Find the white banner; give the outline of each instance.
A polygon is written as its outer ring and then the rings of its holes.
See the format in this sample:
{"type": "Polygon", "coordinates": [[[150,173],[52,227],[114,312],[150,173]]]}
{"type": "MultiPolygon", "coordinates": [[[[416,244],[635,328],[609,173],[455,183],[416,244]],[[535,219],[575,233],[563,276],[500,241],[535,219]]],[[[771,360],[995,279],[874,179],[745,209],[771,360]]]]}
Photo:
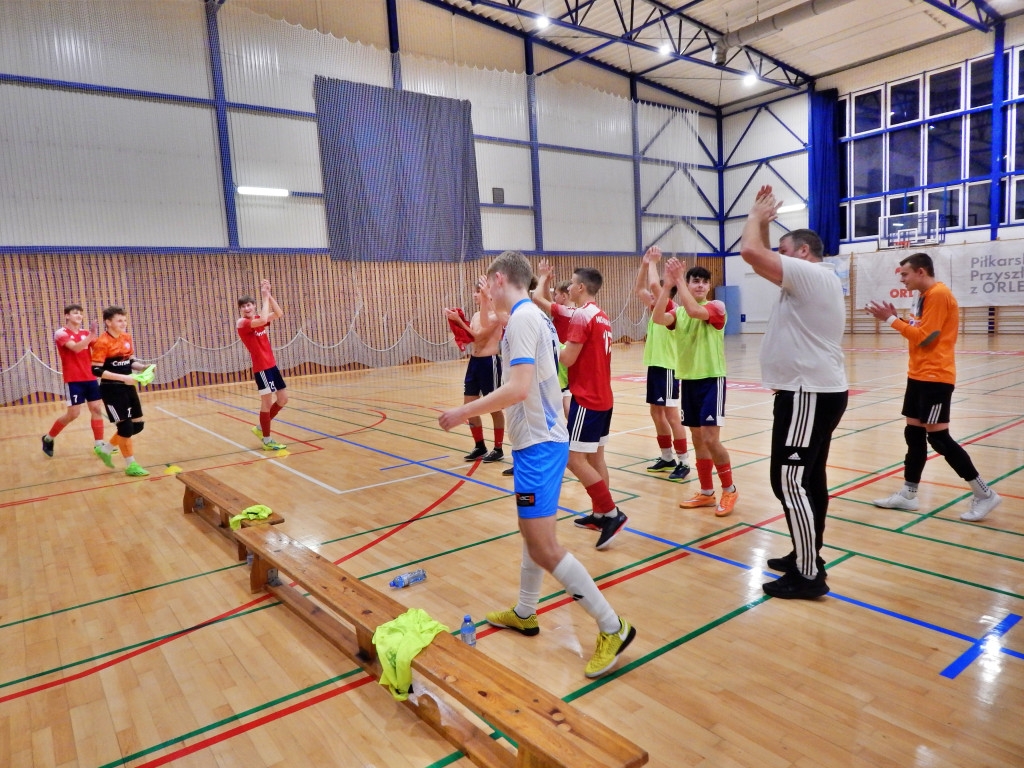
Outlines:
{"type": "MultiPolygon", "coordinates": [[[[922,250],[933,258],[936,279],[949,286],[961,307],[1016,306],[1024,305],[1024,240],[1012,240],[945,246],[932,246],[922,250]]],[[[900,249],[853,255],[856,272],[856,307],[862,307],[871,301],[888,301],[900,309],[912,309],[918,293],[904,289],[899,276],[899,262],[919,249],[900,249]]]]}

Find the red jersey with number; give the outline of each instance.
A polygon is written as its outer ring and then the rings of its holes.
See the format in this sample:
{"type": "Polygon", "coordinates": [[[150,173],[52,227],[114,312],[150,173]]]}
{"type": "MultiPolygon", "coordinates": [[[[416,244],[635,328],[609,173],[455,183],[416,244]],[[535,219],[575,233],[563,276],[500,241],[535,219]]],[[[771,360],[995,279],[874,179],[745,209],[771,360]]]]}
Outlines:
{"type": "MultiPolygon", "coordinates": [[[[251,319],[243,318],[237,326],[237,333],[251,355],[254,372],[259,372],[277,366],[270,343],[268,331],[270,326],[269,322],[265,325],[253,328],[251,319]]],[[[254,319],[260,318],[257,314],[254,319]]]]}
{"type": "Polygon", "coordinates": [[[552,302],[551,307],[552,322],[554,326],[560,343],[566,343],[570,322],[575,311],[575,307],[570,307],[552,302]]]}
{"type": "Polygon", "coordinates": [[[86,338],[90,334],[85,328],[74,331],[62,327],[54,333],[54,341],[57,347],[61,365],[63,379],[64,383],[69,383],[96,380],[91,370],[90,347],[86,347],[77,352],[73,351],[64,346],[68,343],[78,343],[86,338]]]}
{"type": "Polygon", "coordinates": [[[572,395],[581,406],[594,410],[607,410],[613,408],[613,397],[611,385],[611,352],[612,330],[609,318],[595,303],[591,302],[574,310],[570,319],[566,342],[580,343],[582,347],[575,363],[568,368],[568,384],[572,395]]]}

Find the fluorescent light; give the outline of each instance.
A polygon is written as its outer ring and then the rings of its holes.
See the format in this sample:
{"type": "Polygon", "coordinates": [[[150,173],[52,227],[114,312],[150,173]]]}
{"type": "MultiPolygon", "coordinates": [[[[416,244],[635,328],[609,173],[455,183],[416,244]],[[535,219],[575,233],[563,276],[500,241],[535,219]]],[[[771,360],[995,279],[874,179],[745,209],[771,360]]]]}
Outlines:
{"type": "Polygon", "coordinates": [[[752,73],[750,73],[743,77],[743,84],[748,87],[752,87],[757,83],[758,79],[756,75],[752,73]]]}
{"type": "Polygon", "coordinates": [[[807,207],[805,203],[796,203],[793,204],[782,206],[777,210],[777,214],[782,214],[791,213],[803,210],[807,207]]]}
{"type": "Polygon", "coordinates": [[[659,48],[659,53],[663,55],[669,55],[672,51],[672,47],[670,43],[667,42],[662,44],[659,48]]]}
{"type": "Polygon", "coordinates": [[[543,15],[539,15],[536,20],[537,26],[540,30],[547,27],[550,25],[550,19],[543,15]]]}
{"type": "Polygon", "coordinates": [[[245,195],[267,196],[276,197],[285,197],[289,196],[289,190],[285,189],[273,188],[242,186],[238,186],[237,189],[238,194],[245,195]]]}

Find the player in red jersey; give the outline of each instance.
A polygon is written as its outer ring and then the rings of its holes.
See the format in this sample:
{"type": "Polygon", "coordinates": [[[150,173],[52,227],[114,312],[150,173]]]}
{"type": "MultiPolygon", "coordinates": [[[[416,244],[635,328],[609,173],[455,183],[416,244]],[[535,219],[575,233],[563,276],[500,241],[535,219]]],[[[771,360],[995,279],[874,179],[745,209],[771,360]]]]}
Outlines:
{"type": "Polygon", "coordinates": [[[77,304],[69,304],[64,309],[65,323],[53,336],[58,350],[68,407],[65,413],[56,419],[48,433],[42,437],[42,451],[51,458],[54,453],[54,441],[61,431],[79,416],[83,404],[87,404],[91,417],[90,423],[94,437],[94,450],[99,456],[101,452],[110,453],[112,447],[103,440],[103,409],[99,386],[91,369],[90,348],[97,336],[94,328],[83,328],[83,307],[77,304]]]}
{"type": "Polygon", "coordinates": [[[249,296],[239,297],[238,306],[241,315],[236,324],[237,333],[251,355],[254,377],[261,399],[259,427],[254,426],[252,430],[262,441],[264,450],[279,450],[287,447],[271,438],[271,422],[287,403],[286,384],[276,364],[268,333],[270,323],[283,317],[283,311],[272,295],[270,281],[264,278],[260,285],[262,307],[257,315],[255,300],[249,296]]]}
{"type": "Polygon", "coordinates": [[[603,550],[609,546],[625,525],[627,518],[616,506],[610,494],[608,469],[605,458],[605,449],[610,429],[613,405],[611,382],[611,353],[612,331],[610,320],[594,300],[603,283],[602,275],[596,268],[582,267],[575,270],[569,288],[569,298],[575,305],[559,360],[568,370],[568,387],[571,393],[568,423],[570,442],[568,467],[585,488],[592,502],[592,514],[574,520],[575,526],[601,531],[595,547],[603,550]]]}
{"type": "MultiPolygon", "coordinates": [[[[554,287],[554,297],[551,296],[552,268],[545,258],[539,262],[537,273],[539,277],[536,288],[532,293],[531,299],[551,317],[560,344],[565,344],[571,319],[576,307],[569,297],[570,281],[562,281],[554,287]]],[[[568,419],[571,394],[567,382],[567,369],[560,363],[558,368],[559,381],[562,388],[564,416],[568,419]]]]}

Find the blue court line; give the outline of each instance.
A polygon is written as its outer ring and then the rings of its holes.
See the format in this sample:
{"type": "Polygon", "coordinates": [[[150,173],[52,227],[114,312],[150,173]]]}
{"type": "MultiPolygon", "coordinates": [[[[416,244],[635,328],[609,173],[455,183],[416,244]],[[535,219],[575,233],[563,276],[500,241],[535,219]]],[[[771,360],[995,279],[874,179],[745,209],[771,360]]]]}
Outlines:
{"type": "MultiPolygon", "coordinates": [[[[383,471],[400,467],[407,466],[415,462],[408,461],[402,463],[387,467],[383,467],[378,471],[383,471]]],[[[443,456],[435,457],[427,459],[421,460],[424,462],[428,462],[448,458],[451,456],[449,455],[445,455],[443,456]]]]}
{"type": "MultiPolygon", "coordinates": [[[[399,460],[404,461],[405,465],[417,465],[463,481],[467,481],[508,495],[507,489],[447,470],[431,466],[420,461],[410,460],[400,456],[301,425],[277,419],[280,423],[353,446],[399,460]]],[[[981,643],[976,638],[851,598],[830,591],[832,597],[872,611],[975,644],[981,643]]],[[[625,530],[636,535],[725,563],[749,570],[755,570],[752,566],[725,558],[700,549],[695,549],[649,533],[626,527],[625,530]]],[[[202,399],[253,415],[259,412],[202,395],[197,396],[202,399]]],[[[1024,654],[1002,648],[1001,652],[1014,657],[1024,659],[1024,654]]],[[[584,513],[558,505],[558,509],[579,516],[584,513]]],[[[767,576],[779,578],[777,574],[761,571],[767,576]]]]}
{"type": "Polygon", "coordinates": [[[1010,614],[981,638],[974,641],[969,649],[940,673],[943,677],[954,679],[968,666],[985,651],[989,641],[994,641],[999,646],[997,639],[1005,633],[1021,620],[1021,615],[1010,614]]]}

